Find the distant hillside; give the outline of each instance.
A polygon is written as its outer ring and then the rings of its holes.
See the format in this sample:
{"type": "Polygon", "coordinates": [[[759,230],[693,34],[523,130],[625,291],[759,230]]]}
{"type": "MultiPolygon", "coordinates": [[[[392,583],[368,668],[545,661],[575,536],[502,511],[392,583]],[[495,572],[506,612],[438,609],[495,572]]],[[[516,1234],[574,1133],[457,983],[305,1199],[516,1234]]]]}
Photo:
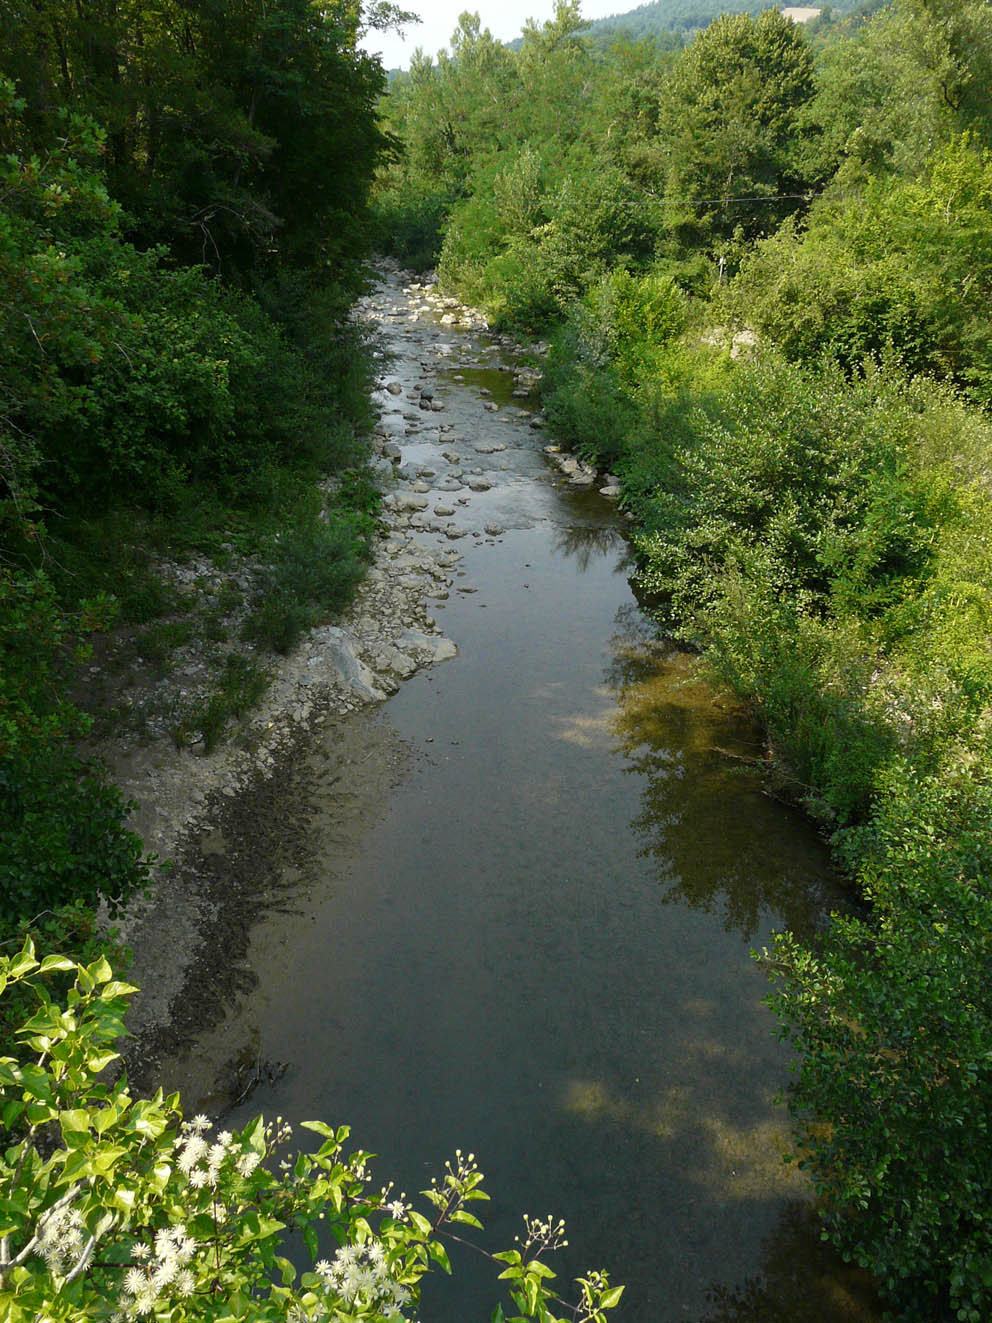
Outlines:
{"type": "Polygon", "coordinates": [[[589,22],[589,35],[594,37],[622,32],[629,33],[634,39],[641,39],[679,30],[686,31],[703,27],[723,13],[758,13],[769,5],[761,0],[653,0],[634,9],[589,22]]]}
{"type": "MultiPolygon", "coordinates": [[[[806,8],[804,5],[781,4],[776,6],[774,0],[652,0],[633,9],[587,22],[584,34],[596,44],[609,44],[614,38],[624,35],[634,40],[654,39],[662,48],[678,48],[698,30],[705,27],[720,15],[730,13],[748,13],[755,17],[766,8],[778,7],[784,10],[806,8]]],[[[812,0],[810,6],[840,17],[858,10],[870,11],[881,7],[885,0],[835,0],[833,4],[812,0]]],[[[506,44],[512,49],[519,49],[523,39],[519,38],[506,44]]]]}
{"type": "MultiPolygon", "coordinates": [[[[588,25],[588,35],[594,39],[618,35],[622,32],[636,39],[664,37],[673,33],[687,33],[706,26],[715,18],[726,13],[748,13],[756,15],[766,8],[773,7],[768,0],[654,0],[631,10],[592,21],[588,25]]],[[[834,14],[846,14],[857,6],[858,0],[837,0],[831,5],[809,0],[813,7],[832,10],[834,14]]],[[[794,6],[782,5],[785,10],[794,6]]]]}

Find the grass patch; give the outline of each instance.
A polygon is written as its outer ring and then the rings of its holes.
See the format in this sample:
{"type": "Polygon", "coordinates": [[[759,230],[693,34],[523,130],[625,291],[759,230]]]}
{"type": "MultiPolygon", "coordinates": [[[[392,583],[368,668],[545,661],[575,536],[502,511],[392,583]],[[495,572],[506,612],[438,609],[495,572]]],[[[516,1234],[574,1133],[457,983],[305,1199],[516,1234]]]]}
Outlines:
{"type": "Polygon", "coordinates": [[[166,674],[172,667],[174,654],[194,638],[196,631],[193,621],[187,618],[158,621],[136,632],[134,636],[134,647],[141,658],[152,665],[160,674],[166,674]]]}

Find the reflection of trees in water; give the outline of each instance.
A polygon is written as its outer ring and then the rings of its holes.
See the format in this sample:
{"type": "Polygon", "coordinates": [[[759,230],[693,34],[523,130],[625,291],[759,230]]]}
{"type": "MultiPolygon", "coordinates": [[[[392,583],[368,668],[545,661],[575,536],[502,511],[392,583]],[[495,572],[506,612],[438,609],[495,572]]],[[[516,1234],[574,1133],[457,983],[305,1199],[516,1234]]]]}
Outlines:
{"type": "Polygon", "coordinates": [[[763,1245],[760,1263],[760,1277],[748,1279],[743,1285],[731,1288],[715,1286],[708,1293],[712,1308],[699,1323],[798,1323],[799,1319],[817,1323],[875,1323],[882,1316],[877,1296],[868,1274],[842,1263],[837,1253],[819,1239],[814,1211],[805,1203],[793,1202],[786,1206],[777,1228],[763,1245]]]}
{"type": "MultiPolygon", "coordinates": [[[[613,524],[573,524],[556,530],[554,550],[576,560],[580,571],[585,572],[594,558],[602,558],[619,548],[625,548],[624,540],[618,528],[613,524]]],[[[632,564],[632,557],[628,554],[618,559],[616,573],[626,573],[632,564]]]]}
{"type": "Polygon", "coordinates": [[[615,631],[611,638],[611,657],[604,674],[604,683],[617,691],[653,674],[661,663],[674,657],[689,657],[695,655],[695,650],[659,632],[657,624],[639,608],[635,601],[621,604],[615,615],[615,631]]]}
{"type": "Polygon", "coordinates": [[[808,933],[824,910],[836,903],[825,853],[798,815],[765,797],[756,771],[726,753],[745,759],[761,755],[760,733],[733,707],[722,708],[710,690],[697,679],[690,654],[658,636],[652,623],[629,605],[619,612],[606,681],[617,694],[618,708],[614,726],[620,749],[629,760],[628,771],[642,779],[641,811],[630,825],[642,841],[641,856],[655,860],[666,902],[682,901],[705,912],[723,911],[725,927],[751,940],[766,916],[800,934],[808,933]]]}

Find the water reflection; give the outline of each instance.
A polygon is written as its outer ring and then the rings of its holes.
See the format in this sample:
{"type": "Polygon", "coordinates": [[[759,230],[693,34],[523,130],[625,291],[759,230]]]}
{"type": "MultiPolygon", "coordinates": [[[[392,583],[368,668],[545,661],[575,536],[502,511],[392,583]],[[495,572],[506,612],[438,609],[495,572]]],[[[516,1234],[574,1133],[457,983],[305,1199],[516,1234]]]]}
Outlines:
{"type": "Polygon", "coordinates": [[[730,700],[719,698],[697,678],[697,659],[658,634],[634,606],[618,611],[606,679],[618,702],[612,731],[628,761],[628,773],[642,779],[641,810],[630,825],[640,841],[639,854],[654,861],[666,904],[680,900],[708,913],[720,913],[725,927],[750,941],[767,917],[801,935],[808,935],[824,913],[842,901],[821,841],[797,813],[767,796],[757,769],[762,750],[760,732],[730,700]]]}
{"type": "Polygon", "coordinates": [[[815,1213],[807,1203],[793,1202],[785,1207],[776,1229],[761,1247],[760,1274],[735,1287],[715,1286],[708,1292],[711,1308],[698,1323],[795,1323],[803,1319],[826,1323],[873,1323],[879,1318],[880,1302],[867,1274],[853,1267],[840,1265],[836,1255],[818,1238],[815,1213]]]}
{"type": "MultiPolygon", "coordinates": [[[[620,549],[626,550],[626,544],[619,529],[614,525],[605,525],[598,523],[568,524],[557,529],[554,540],[554,551],[575,561],[581,572],[585,573],[593,561],[604,557],[620,549]]],[[[615,573],[626,574],[630,567],[630,555],[622,555],[616,560],[615,573]]]]}

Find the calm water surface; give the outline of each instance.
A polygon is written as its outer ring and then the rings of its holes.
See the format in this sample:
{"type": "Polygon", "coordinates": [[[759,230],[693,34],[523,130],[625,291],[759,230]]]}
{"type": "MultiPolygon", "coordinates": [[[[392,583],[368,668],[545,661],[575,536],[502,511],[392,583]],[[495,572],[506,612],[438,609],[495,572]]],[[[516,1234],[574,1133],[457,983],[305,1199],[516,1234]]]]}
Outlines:
{"type": "MultiPolygon", "coordinates": [[[[387,704],[382,720],[417,752],[402,783],[379,805],[376,829],[358,840],[340,835],[340,789],[322,791],[342,737],[333,729],[313,755],[308,884],[294,912],[261,925],[254,945],[257,990],[231,1015],[218,1040],[246,1029],[261,1056],[290,1063],[279,1082],[255,1093],[242,1110],[350,1122],[354,1143],[382,1155],[374,1171],[410,1193],[423,1188],[456,1146],[476,1153],[487,1176],[486,1241],[496,1249],[511,1243],[522,1211],[565,1217],[570,1244],[557,1260],[562,1281],[598,1265],[629,1285],[617,1323],[846,1321],[874,1319],[869,1289],[821,1250],[811,1227],[804,1184],[781,1160],[789,1136],[774,1097],[787,1081],[788,1057],[761,1002],[768,985],[749,953],[785,925],[807,934],[840,899],[822,844],[801,817],[765,796],[738,756],[758,753],[755,731],[693,678],[693,660],[659,639],[631,596],[627,550],[614,512],[603,499],[558,486],[540,451],[544,438],[520,420],[507,424],[509,380],[485,340],[399,319],[386,327],[398,356],[392,375],[408,383],[428,375],[446,410],[416,419],[403,399],[385,419],[404,448],[404,465],[428,470],[430,483],[477,465],[494,486],[458,507],[457,521],[472,531],[498,522],[502,535],[461,539],[464,560],[437,621],[460,645],[457,659],[418,674],[387,704]],[[507,450],[479,457],[471,445],[488,436],[507,450]],[[482,409],[481,385],[503,406],[496,414],[482,409]],[[440,457],[442,448],[464,455],[459,465],[440,457]]],[[[495,1302],[494,1269],[479,1258],[454,1255],[455,1277],[426,1289],[423,1320],[484,1320],[495,1302]]],[[[383,309],[403,304],[395,283],[382,292],[383,309]]]]}

